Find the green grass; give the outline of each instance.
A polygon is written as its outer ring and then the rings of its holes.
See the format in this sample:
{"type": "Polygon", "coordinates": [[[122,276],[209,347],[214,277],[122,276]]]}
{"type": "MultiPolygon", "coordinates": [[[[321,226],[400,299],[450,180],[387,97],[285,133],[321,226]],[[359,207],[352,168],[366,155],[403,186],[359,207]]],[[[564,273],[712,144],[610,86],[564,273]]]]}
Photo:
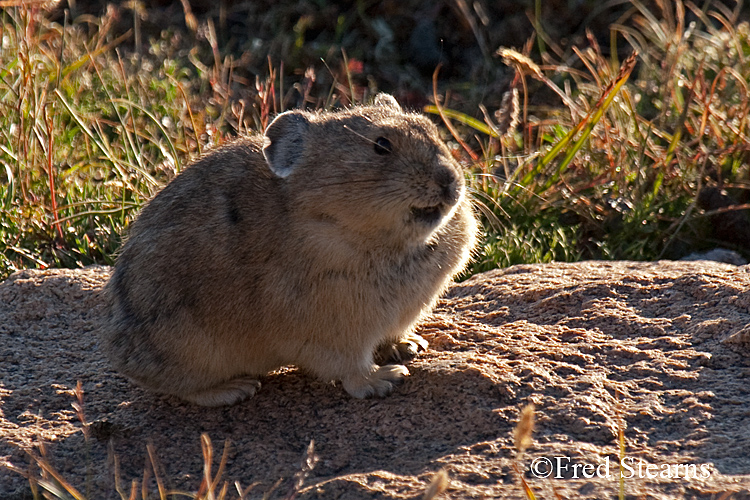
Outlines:
{"type": "Polygon", "coordinates": [[[112,21],[106,17],[91,21],[94,35],[88,37],[86,24],[65,27],[47,22],[38,10],[11,7],[2,14],[4,40],[0,57],[0,204],[0,278],[20,268],[56,266],[77,267],[92,263],[112,263],[124,229],[142,204],[179,171],[182,165],[208,145],[224,141],[233,118],[227,97],[228,71],[219,60],[213,67],[189,63],[188,58],[179,54],[179,36],[168,32],[152,42],[148,55],[127,55],[117,48],[129,35],[116,38],[107,33],[112,21]]]}
{"type": "MultiPolygon", "coordinates": [[[[485,222],[485,241],[471,272],[525,262],[571,261],[589,258],[646,260],[681,257],[690,251],[713,247],[708,216],[696,201],[704,186],[717,186],[740,195],[748,190],[748,132],[750,61],[749,24],[737,22],[730,11],[693,11],[694,22],[687,26],[683,3],[665,3],[663,11],[653,12],[635,0],[629,13],[612,28],[613,47],[626,42],[639,55],[629,63],[605,55],[592,36],[585,47],[557,47],[553,43],[539,44],[543,66],[518,51],[503,49],[493,64],[507,63],[516,76],[504,110],[482,112],[476,107],[450,110],[451,104],[426,109],[454,122],[455,152],[471,167],[470,187],[485,222]],[[546,87],[560,104],[542,108],[529,105],[529,97],[546,87]]],[[[114,261],[121,235],[141,205],[203,149],[225,141],[240,130],[261,130],[275,111],[281,110],[285,73],[269,65],[268,76],[252,85],[233,75],[233,59],[223,54],[213,35],[201,43],[166,29],[141,56],[120,48],[132,38],[111,33],[112,18],[85,18],[70,26],[47,22],[39,9],[6,8],[2,14],[3,42],[0,58],[0,279],[20,268],[58,266],[73,267],[114,261]]],[[[352,82],[346,73],[318,103],[351,102],[352,82]]],[[[305,87],[307,77],[295,77],[299,88],[305,87]]]]}
{"type": "MultiPolygon", "coordinates": [[[[663,12],[651,12],[635,0],[629,17],[611,28],[613,40],[624,37],[638,53],[636,69],[626,61],[621,64],[615,57],[605,58],[592,36],[588,48],[574,48],[578,69],[568,70],[560,63],[549,63],[556,55],[570,57],[561,49],[545,55],[545,71],[517,51],[500,50],[507,63],[516,69],[516,87],[522,94],[531,82],[549,87],[561,97],[560,107],[551,112],[520,106],[521,129],[498,133],[490,117],[480,127],[453,109],[449,114],[485,137],[476,154],[474,188],[488,228],[481,258],[474,264],[473,272],[524,262],[572,261],[589,258],[647,260],[678,258],[692,251],[728,244],[711,240],[708,214],[697,205],[698,194],[704,186],[717,186],[741,195],[749,190],[750,147],[748,142],[750,62],[749,26],[720,11],[694,12],[698,20],[686,27],[682,3],[666,4],[663,12]]],[[[747,257],[749,248],[735,248],[747,257]]]]}

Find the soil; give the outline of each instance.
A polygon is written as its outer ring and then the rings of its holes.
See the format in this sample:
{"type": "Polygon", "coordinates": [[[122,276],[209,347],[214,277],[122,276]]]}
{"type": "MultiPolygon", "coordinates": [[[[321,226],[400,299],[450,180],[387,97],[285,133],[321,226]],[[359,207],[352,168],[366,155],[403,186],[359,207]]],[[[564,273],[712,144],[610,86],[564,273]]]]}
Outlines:
{"type": "MultiPolygon", "coordinates": [[[[91,267],[81,270],[20,271],[0,285],[0,464],[39,476],[24,449],[38,455],[41,441],[50,465],[90,499],[119,498],[115,490],[115,462],[124,488],[144,477],[150,443],[159,476],[167,487],[196,492],[203,472],[201,433],[212,439],[214,474],[226,439],[231,443],[222,480],[229,481],[231,498],[236,498],[235,480],[244,488],[257,483],[246,498],[260,498],[280,481],[271,498],[294,494],[306,499],[420,498],[434,472],[445,468],[451,484],[441,498],[525,498],[515,466],[539,498],[613,498],[619,490],[618,431],[623,428],[627,498],[750,498],[750,268],[713,262],[593,262],[516,266],[479,275],[454,286],[419,330],[431,347],[410,365],[411,375],[389,398],[354,400],[333,384],[315,381],[289,366],[266,377],[257,396],[233,407],[206,409],[146,392],[113,371],[99,350],[96,333],[101,307],[100,289],[110,274],[110,267],[91,267]],[[513,441],[522,406],[534,403],[536,423],[531,446],[520,457],[513,441]],[[72,405],[77,381],[83,388],[85,427],[72,405]],[[299,471],[311,440],[318,460],[299,471]],[[550,477],[535,477],[546,471],[545,461],[554,466],[550,477]]],[[[0,469],[0,499],[31,499],[28,480],[17,471],[0,469]]],[[[153,496],[157,490],[151,472],[148,482],[153,496]]]]}

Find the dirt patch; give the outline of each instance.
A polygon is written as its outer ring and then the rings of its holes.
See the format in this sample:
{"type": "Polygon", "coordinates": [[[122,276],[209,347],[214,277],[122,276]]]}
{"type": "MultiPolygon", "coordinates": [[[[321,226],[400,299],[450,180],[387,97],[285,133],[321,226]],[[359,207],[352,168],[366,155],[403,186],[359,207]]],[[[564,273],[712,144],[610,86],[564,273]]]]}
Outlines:
{"type": "MultiPolygon", "coordinates": [[[[553,488],[564,498],[611,498],[618,490],[618,416],[624,419],[628,470],[625,484],[628,495],[650,498],[719,498],[723,492],[735,492],[734,498],[750,498],[750,284],[750,268],[700,261],[644,263],[602,262],[518,266],[483,274],[455,286],[420,330],[432,347],[411,365],[412,376],[387,399],[353,400],[339,387],[315,381],[289,367],[264,378],[262,390],[253,399],[229,408],[202,409],[143,391],[112,371],[97,347],[96,331],[100,306],[99,292],[110,271],[101,266],[80,270],[22,271],[0,284],[0,461],[25,468],[28,460],[21,448],[32,447],[38,436],[46,442],[51,463],[80,490],[92,489],[91,498],[115,498],[112,456],[117,455],[124,485],[143,476],[147,443],[153,443],[169,487],[197,490],[202,472],[200,433],[208,433],[219,453],[226,438],[232,442],[225,478],[245,486],[258,481],[253,497],[259,497],[281,478],[278,495],[288,492],[311,439],[320,459],[303,486],[301,498],[418,498],[434,472],[444,467],[452,479],[449,498],[525,498],[514,471],[513,431],[523,405],[533,401],[538,411],[534,442],[519,465],[539,497],[553,498],[553,488]],[[72,406],[72,389],[79,379],[85,391],[85,412],[93,433],[87,445],[72,406]],[[532,471],[544,472],[547,459],[562,478],[537,479],[532,471]],[[603,477],[583,478],[598,466],[603,477]]],[[[21,475],[6,471],[0,473],[0,498],[27,498],[28,483],[21,475]]]]}

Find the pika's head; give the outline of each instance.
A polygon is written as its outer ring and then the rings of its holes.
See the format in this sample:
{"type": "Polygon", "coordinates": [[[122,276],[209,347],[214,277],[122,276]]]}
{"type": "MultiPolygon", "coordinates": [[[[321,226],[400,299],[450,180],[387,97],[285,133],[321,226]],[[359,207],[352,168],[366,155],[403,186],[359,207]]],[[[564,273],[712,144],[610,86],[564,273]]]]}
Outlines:
{"type": "Polygon", "coordinates": [[[380,93],[371,106],[362,106],[334,113],[293,111],[280,114],[266,129],[263,153],[269,168],[284,181],[293,209],[302,216],[337,225],[366,239],[374,239],[383,243],[406,244],[424,242],[448,219],[463,196],[465,188],[461,169],[441,140],[436,126],[424,116],[403,111],[393,97],[380,93]]]}

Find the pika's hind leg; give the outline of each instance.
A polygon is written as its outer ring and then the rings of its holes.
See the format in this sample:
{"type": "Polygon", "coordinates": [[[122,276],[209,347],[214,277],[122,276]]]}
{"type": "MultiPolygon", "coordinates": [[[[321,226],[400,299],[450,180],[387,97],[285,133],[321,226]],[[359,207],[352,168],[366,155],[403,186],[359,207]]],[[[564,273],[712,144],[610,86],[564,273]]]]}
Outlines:
{"type": "Polygon", "coordinates": [[[419,353],[426,350],[428,346],[427,340],[414,333],[410,333],[395,342],[387,342],[379,345],[374,354],[375,362],[380,365],[384,365],[396,363],[403,363],[412,360],[419,353]]]}
{"type": "Polygon", "coordinates": [[[363,398],[375,395],[382,397],[392,392],[395,384],[402,382],[404,377],[410,374],[405,366],[397,364],[389,364],[391,365],[379,366],[373,365],[373,371],[368,375],[358,375],[345,378],[342,381],[344,389],[352,396],[358,398],[363,398]]]}
{"type": "Polygon", "coordinates": [[[184,399],[197,405],[214,407],[218,406],[231,405],[251,397],[260,389],[261,383],[249,375],[228,380],[210,388],[180,396],[184,399]]]}

